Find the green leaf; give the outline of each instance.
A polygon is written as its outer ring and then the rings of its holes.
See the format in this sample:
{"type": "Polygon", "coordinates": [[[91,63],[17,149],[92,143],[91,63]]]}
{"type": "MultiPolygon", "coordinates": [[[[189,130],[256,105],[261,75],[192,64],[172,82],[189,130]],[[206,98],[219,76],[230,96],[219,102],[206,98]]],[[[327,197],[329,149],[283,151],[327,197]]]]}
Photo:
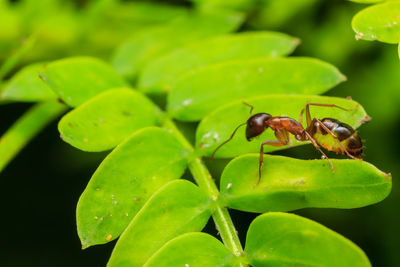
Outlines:
{"type": "MultiPolygon", "coordinates": [[[[322,103],[335,104],[348,109],[358,108],[353,111],[344,111],[339,109],[326,107],[310,107],[311,116],[320,119],[327,117],[335,118],[356,128],[365,120],[367,119],[365,111],[357,102],[341,98],[320,96],[300,95],[268,95],[244,100],[248,103],[254,106],[253,114],[263,112],[271,114],[273,116],[287,116],[297,120],[301,110],[305,107],[306,103],[322,103]]],[[[241,123],[246,122],[249,117],[249,107],[243,104],[241,100],[221,107],[203,119],[197,129],[196,136],[196,148],[204,155],[210,156],[217,146],[230,137],[235,128],[241,123]]],[[[245,127],[241,127],[237,132],[233,139],[225,145],[221,147],[216,154],[216,158],[227,158],[251,152],[259,152],[261,143],[266,140],[276,139],[273,131],[268,129],[258,137],[250,142],[245,139],[245,127]]],[[[268,152],[284,149],[291,146],[274,147],[270,146],[265,146],[263,151],[268,152]]],[[[291,135],[291,141],[293,146],[304,144],[306,143],[295,140],[291,135]]]]}
{"type": "Polygon", "coordinates": [[[12,77],[3,90],[4,90],[1,94],[0,99],[27,102],[33,102],[45,100],[50,99],[54,99],[56,96],[52,90],[39,78],[39,72],[43,69],[44,63],[36,63],[25,67],[18,72],[12,77]]]}
{"type": "Polygon", "coordinates": [[[219,9],[224,10],[229,9],[238,10],[249,11],[249,9],[253,7],[257,4],[256,1],[252,0],[232,0],[228,1],[224,0],[191,0],[191,2],[195,3],[197,8],[208,10],[206,9],[219,9]]]}
{"type": "Polygon", "coordinates": [[[121,236],[116,245],[107,266],[111,267],[116,266],[141,266],[158,250],[167,242],[173,238],[185,233],[199,231],[201,231],[206,224],[210,216],[213,202],[195,185],[185,180],[178,180],[169,183],[154,194],[140,211],[129,225],[125,232],[121,236]]]}
{"type": "Polygon", "coordinates": [[[283,28],[287,25],[291,25],[292,20],[296,22],[298,21],[300,16],[297,14],[308,14],[309,10],[312,10],[314,5],[315,6],[318,0],[284,0],[286,1],[278,0],[258,0],[259,4],[253,15],[249,17],[249,24],[252,28],[261,29],[266,29],[283,28]]]}
{"type": "Polygon", "coordinates": [[[259,154],[254,155],[245,155],[232,160],[224,170],[221,179],[221,191],[220,200],[228,207],[244,211],[255,212],[280,211],[289,211],[309,207],[332,208],[343,208],[347,209],[367,206],[381,201],[391,192],[391,175],[382,172],[367,162],[355,160],[331,160],[335,169],[335,173],[331,172],[330,166],[327,160],[300,160],[287,157],[264,155],[264,164],[262,168],[262,177],[259,185],[255,186],[258,180],[259,154]]]}
{"type": "Polygon", "coordinates": [[[66,58],[49,63],[41,74],[42,78],[56,93],[64,102],[73,107],[76,107],[94,96],[108,89],[119,87],[123,87],[127,85],[119,75],[107,64],[99,59],[87,57],[75,57],[71,58],[66,58]]]}
{"type": "Polygon", "coordinates": [[[364,3],[368,4],[382,2],[387,0],[348,0],[350,1],[358,3],[364,3]]]}
{"type": "Polygon", "coordinates": [[[233,101],[239,99],[262,95],[281,93],[296,94],[320,94],[325,92],[336,85],[345,80],[345,78],[334,66],[319,60],[311,58],[282,58],[270,59],[267,58],[263,59],[259,59],[235,61],[209,66],[189,73],[178,82],[171,91],[168,97],[168,110],[171,115],[179,120],[192,121],[200,120],[209,113],[222,105],[233,101]]]}
{"type": "Polygon", "coordinates": [[[276,57],[290,54],[299,43],[299,39],[277,32],[248,32],[222,36],[195,43],[174,51],[149,63],[144,69],[139,81],[139,88],[147,92],[157,93],[169,90],[178,79],[187,71],[207,65],[230,60],[248,59],[260,57],[276,57]]]}
{"type": "Polygon", "coordinates": [[[149,259],[143,267],[153,267],[188,266],[192,267],[215,266],[222,267],[237,266],[238,259],[218,240],[210,235],[203,233],[188,233],[171,240],[167,243],[149,259]]]}
{"type": "Polygon", "coordinates": [[[157,125],[159,123],[161,112],[152,102],[143,95],[135,91],[126,89],[116,89],[107,91],[93,98],[67,114],[61,120],[58,127],[62,139],[76,148],[86,151],[102,151],[110,149],[114,147],[135,131],[145,127],[157,125]]]}
{"type": "Polygon", "coordinates": [[[399,43],[400,39],[400,2],[394,1],[393,2],[389,2],[371,6],[362,10],[354,16],[352,23],[353,30],[356,32],[356,39],[371,40],[376,40],[387,43],[399,43]]]}
{"type": "Polygon", "coordinates": [[[250,264],[255,267],[268,266],[314,266],[335,267],[339,266],[344,267],[366,267],[371,265],[368,259],[362,250],[349,240],[327,228],[317,223],[310,220],[293,214],[279,213],[274,212],[261,215],[254,220],[250,226],[247,234],[245,251],[250,264]]]}
{"type": "MultiPolygon", "coordinates": [[[[171,5],[158,2],[159,3],[149,2],[126,2],[122,3],[119,1],[114,1],[114,3],[110,3],[110,1],[98,1],[94,2],[89,2],[91,10],[89,10],[90,14],[100,23],[104,23],[108,22],[110,25],[110,18],[112,21],[111,25],[117,25],[120,27],[126,27],[126,31],[130,27],[131,29],[136,26],[144,26],[159,23],[165,23],[177,17],[187,13],[188,9],[184,7],[176,5],[171,5]],[[124,26],[123,23],[129,24],[124,26]]],[[[122,29],[118,29],[119,32],[122,29]]]]}
{"type": "Polygon", "coordinates": [[[116,70],[124,76],[132,80],[143,67],[150,61],[170,51],[183,44],[209,37],[233,31],[241,24],[243,17],[236,13],[193,13],[186,16],[183,16],[164,26],[158,26],[150,29],[146,29],[135,35],[129,40],[121,45],[117,50],[113,58],[113,64],[116,70]]]}
{"type": "Polygon", "coordinates": [[[186,166],[188,153],[176,138],[166,131],[159,128],[146,128],[137,132],[111,152],[101,164],[92,177],[87,187],[80,198],[77,209],[77,223],[78,231],[83,247],[105,243],[118,237],[150,196],[169,181],[180,178],[186,166]],[[106,238],[111,235],[111,239],[106,238]]]}

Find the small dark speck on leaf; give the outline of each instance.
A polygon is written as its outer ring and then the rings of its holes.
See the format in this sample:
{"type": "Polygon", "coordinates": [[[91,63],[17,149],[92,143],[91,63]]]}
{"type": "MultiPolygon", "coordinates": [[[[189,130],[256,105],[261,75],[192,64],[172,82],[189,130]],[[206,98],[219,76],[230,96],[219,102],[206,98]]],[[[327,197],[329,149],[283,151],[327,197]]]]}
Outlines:
{"type": "Polygon", "coordinates": [[[123,115],[129,117],[133,115],[131,113],[126,111],[122,111],[122,113],[123,115]]]}

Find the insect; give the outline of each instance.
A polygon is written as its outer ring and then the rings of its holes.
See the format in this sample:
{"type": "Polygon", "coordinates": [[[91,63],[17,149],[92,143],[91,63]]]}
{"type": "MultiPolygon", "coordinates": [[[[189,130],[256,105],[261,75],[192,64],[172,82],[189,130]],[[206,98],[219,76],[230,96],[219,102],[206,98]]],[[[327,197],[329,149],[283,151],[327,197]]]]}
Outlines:
{"type": "Polygon", "coordinates": [[[274,132],[277,140],[267,140],[262,143],[260,148],[259,167],[259,177],[256,185],[258,185],[261,179],[261,172],[263,163],[264,146],[269,145],[277,147],[286,145],[290,142],[289,134],[294,135],[295,139],[299,141],[310,141],[317,150],[321,153],[323,158],[327,159],[331,167],[332,172],[334,172],[334,167],[331,161],[321,149],[320,146],[329,151],[333,151],[339,154],[345,154],[351,158],[361,160],[358,156],[362,155],[363,147],[362,142],[356,131],[349,125],[332,118],[325,118],[321,120],[315,118],[311,119],[310,106],[330,107],[350,111],[355,109],[347,109],[333,104],[307,103],[305,108],[301,109],[299,122],[291,118],[278,116],[274,117],[267,113],[258,113],[252,116],[253,106],[247,103],[243,102],[246,105],[250,107],[250,117],[246,122],[239,125],[233,132],[231,136],[217,147],[213,152],[211,156],[211,160],[219,149],[233,138],[239,128],[246,125],[246,138],[249,142],[255,137],[263,133],[266,129],[271,128],[274,132]],[[306,116],[307,126],[305,129],[302,125],[302,118],[305,111],[306,116]]]}

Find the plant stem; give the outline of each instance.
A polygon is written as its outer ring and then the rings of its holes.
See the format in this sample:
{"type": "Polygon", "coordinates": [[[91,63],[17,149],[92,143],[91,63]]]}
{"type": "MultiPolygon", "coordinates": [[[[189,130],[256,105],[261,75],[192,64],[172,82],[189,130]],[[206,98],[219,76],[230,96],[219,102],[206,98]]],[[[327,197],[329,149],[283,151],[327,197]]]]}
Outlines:
{"type": "Polygon", "coordinates": [[[32,49],[35,44],[37,38],[33,35],[29,36],[29,37],[22,41],[21,46],[17,48],[13,54],[5,60],[1,66],[0,67],[0,81],[16,67],[27,53],[32,49]]]}
{"type": "MultiPolygon", "coordinates": [[[[188,166],[197,184],[207,195],[217,203],[217,206],[212,216],[218,231],[224,244],[234,255],[239,256],[243,254],[243,249],[228,211],[227,208],[223,207],[218,201],[219,191],[213,179],[206,166],[200,157],[195,156],[189,160],[188,166]]],[[[170,119],[166,119],[164,125],[169,130],[175,135],[188,150],[195,154],[195,150],[191,144],[187,140],[177,128],[175,124],[170,119]]],[[[244,263],[240,266],[246,266],[244,263]]]]}
{"type": "Polygon", "coordinates": [[[48,101],[50,102],[40,103],[35,105],[31,108],[20,118],[16,121],[0,139],[0,173],[4,168],[23,147],[43,128],[55,118],[67,109],[66,105],[61,104],[56,101],[48,101]]]}

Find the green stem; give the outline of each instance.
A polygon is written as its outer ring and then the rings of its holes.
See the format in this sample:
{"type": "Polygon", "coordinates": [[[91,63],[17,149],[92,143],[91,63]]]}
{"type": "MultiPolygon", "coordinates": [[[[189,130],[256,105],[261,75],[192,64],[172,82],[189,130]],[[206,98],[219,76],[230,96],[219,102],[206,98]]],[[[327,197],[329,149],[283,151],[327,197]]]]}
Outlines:
{"type": "Polygon", "coordinates": [[[67,109],[67,107],[55,101],[54,101],[37,104],[30,109],[20,118],[11,127],[0,139],[0,173],[4,168],[23,147],[43,128],[54,119],[67,109]]]}
{"type": "Polygon", "coordinates": [[[36,41],[36,37],[32,35],[27,38],[23,40],[21,46],[17,48],[15,52],[8,58],[4,61],[4,62],[0,67],[0,81],[15,68],[25,56],[33,47],[36,41]]]}
{"type": "MultiPolygon", "coordinates": [[[[243,255],[243,250],[235,228],[227,209],[218,202],[219,191],[213,179],[201,157],[195,156],[190,159],[188,166],[197,184],[210,198],[216,201],[217,206],[212,216],[218,231],[224,244],[234,255],[239,256],[243,255]]],[[[195,154],[195,150],[193,147],[176,127],[174,123],[170,119],[166,119],[164,126],[172,132],[188,150],[195,154]]],[[[246,266],[245,264],[240,266],[246,266]]]]}

